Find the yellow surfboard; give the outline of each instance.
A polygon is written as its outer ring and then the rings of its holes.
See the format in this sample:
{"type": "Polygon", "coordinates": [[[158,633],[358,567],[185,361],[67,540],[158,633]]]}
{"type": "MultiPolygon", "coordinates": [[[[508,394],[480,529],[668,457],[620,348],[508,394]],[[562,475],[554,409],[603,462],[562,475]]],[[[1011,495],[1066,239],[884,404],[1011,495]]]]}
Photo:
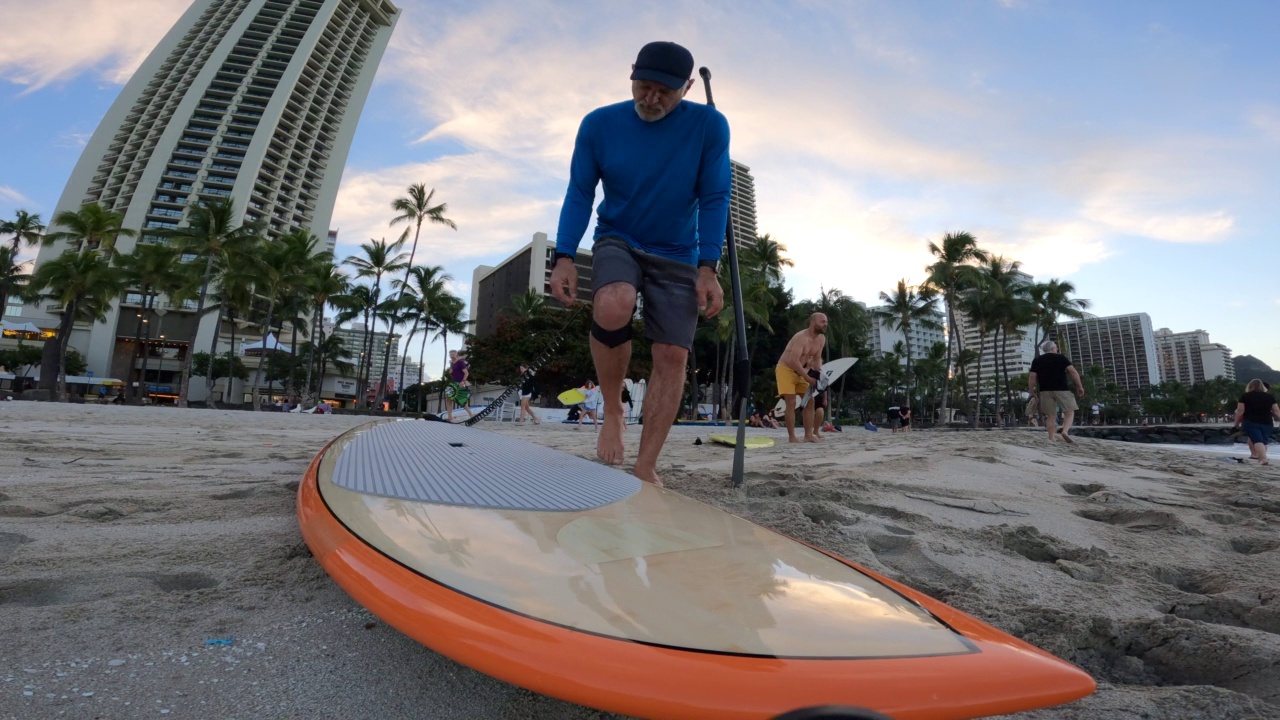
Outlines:
{"type": "Polygon", "coordinates": [[[577,388],[564,391],[556,397],[564,405],[569,406],[581,403],[586,400],[585,394],[577,388]]]}
{"type": "MultiPolygon", "coordinates": [[[[745,438],[744,447],[749,449],[773,447],[775,443],[773,438],[769,437],[755,436],[749,436],[745,438]]],[[[736,446],[736,435],[723,434],[709,435],[710,442],[730,446],[736,446]]]]}

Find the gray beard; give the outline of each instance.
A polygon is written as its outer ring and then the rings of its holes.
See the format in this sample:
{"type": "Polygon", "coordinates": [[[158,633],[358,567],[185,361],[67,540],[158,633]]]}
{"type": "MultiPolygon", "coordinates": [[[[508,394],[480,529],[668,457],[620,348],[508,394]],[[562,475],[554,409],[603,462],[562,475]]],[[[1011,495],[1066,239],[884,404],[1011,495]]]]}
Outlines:
{"type": "Polygon", "coordinates": [[[667,113],[662,113],[655,117],[646,117],[640,108],[640,103],[636,102],[633,106],[637,115],[642,121],[651,123],[663,119],[667,113]]]}

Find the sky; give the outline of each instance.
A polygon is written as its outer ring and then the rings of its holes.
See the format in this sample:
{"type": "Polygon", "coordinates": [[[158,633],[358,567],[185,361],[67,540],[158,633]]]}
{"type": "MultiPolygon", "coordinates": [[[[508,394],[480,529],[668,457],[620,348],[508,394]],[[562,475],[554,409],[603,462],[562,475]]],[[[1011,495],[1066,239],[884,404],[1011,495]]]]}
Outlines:
{"type": "MultiPolygon", "coordinates": [[[[453,290],[468,301],[474,267],[497,264],[541,231],[554,237],[577,124],[590,109],[629,98],[629,68],[641,44],[656,39],[680,41],[712,72],[717,106],[731,122],[731,156],[752,169],[760,230],[784,244],[793,263],[785,278],[799,300],[833,287],[872,306],[902,278],[914,286],[924,280],[929,242],[965,230],[1036,278],[1069,280],[1098,316],[1148,312],[1155,328],[1208,331],[1212,340],[1280,368],[1280,283],[1280,4],[1267,0],[1233,2],[989,0],[865,2],[860,0],[587,2],[568,0],[398,0],[403,11],[360,119],[333,214],[341,259],[372,238],[392,237],[390,202],[417,181],[434,190],[459,228],[427,227],[418,257],[453,275],[453,290]]],[[[125,82],[189,3],[179,0],[0,0],[0,27],[22,28],[21,41],[0,43],[0,218],[21,207],[49,218],[82,147],[125,82]]],[[[706,99],[699,82],[688,99],[706,99]]]]}

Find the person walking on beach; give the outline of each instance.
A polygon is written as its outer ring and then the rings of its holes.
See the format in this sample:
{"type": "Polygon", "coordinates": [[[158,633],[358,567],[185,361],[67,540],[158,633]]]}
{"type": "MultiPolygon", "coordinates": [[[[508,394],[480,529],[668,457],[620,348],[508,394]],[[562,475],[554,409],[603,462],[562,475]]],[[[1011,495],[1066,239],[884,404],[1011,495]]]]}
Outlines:
{"type": "Polygon", "coordinates": [[[1059,433],[1064,441],[1072,443],[1069,433],[1078,406],[1068,384],[1068,374],[1075,386],[1075,395],[1083,398],[1085,391],[1081,377],[1069,358],[1059,353],[1058,345],[1053,340],[1047,340],[1040,345],[1042,354],[1033,360],[1029,371],[1028,390],[1034,394],[1039,389],[1039,407],[1044,416],[1049,440],[1054,441],[1059,433]],[[1059,408],[1063,413],[1063,424],[1060,430],[1056,429],[1056,414],[1059,408]]]}
{"type": "MultiPolygon", "coordinates": [[[[811,314],[807,327],[793,335],[784,350],[775,368],[778,393],[783,398],[785,406],[785,420],[790,443],[802,442],[795,435],[795,408],[798,396],[806,394],[810,387],[816,385],[820,377],[822,351],[825,346],[825,334],[828,324],[826,315],[820,312],[811,314]]],[[[821,440],[815,421],[814,402],[808,402],[802,410],[803,442],[817,442],[821,440]]]]}
{"type": "MultiPolygon", "coordinates": [[[[527,413],[534,424],[541,424],[540,420],[532,410],[530,404],[535,388],[533,377],[531,376],[523,380],[520,390],[520,412],[516,424],[522,424],[527,413]]],[[[519,367],[519,372],[522,378],[528,369],[528,365],[522,364],[519,367]]]]}
{"type": "Polygon", "coordinates": [[[473,416],[469,402],[469,364],[462,352],[453,349],[449,352],[450,362],[450,378],[455,387],[455,396],[448,399],[448,410],[450,419],[452,419],[452,413],[456,406],[460,405],[465,408],[469,419],[473,416]],[[458,392],[459,388],[466,392],[458,392]]]}
{"type": "Polygon", "coordinates": [[[605,422],[597,441],[597,456],[607,464],[622,464],[624,457],[621,388],[630,362],[633,315],[641,295],[645,335],[652,343],[653,372],[646,391],[643,429],[633,473],[641,480],[661,485],[655,464],[679,409],[687,359],[693,340],[700,308],[709,319],[719,313],[725,300],[716,272],[724,243],[731,187],[728,122],[715,108],[683,100],[693,83],[694,60],[689,50],[671,41],[645,44],[631,68],[631,100],[598,108],[581,120],[572,155],[569,183],[559,220],[554,266],[550,280],[552,295],[568,306],[576,300],[578,275],[573,259],[589,222],[597,185],[602,184],[604,197],[597,210],[592,260],[593,320],[589,342],[605,405],[605,422]]]}
{"type": "Polygon", "coordinates": [[[588,379],[584,385],[580,389],[586,398],[581,402],[582,410],[578,420],[578,426],[581,427],[584,417],[589,415],[593,422],[593,426],[598,429],[599,423],[598,413],[601,402],[601,392],[593,381],[588,379]]]}
{"type": "Polygon", "coordinates": [[[1273,418],[1280,421],[1280,408],[1274,395],[1268,391],[1262,380],[1254,378],[1246,386],[1246,391],[1239,399],[1235,413],[1235,424],[1244,432],[1250,443],[1251,459],[1257,459],[1261,465],[1269,465],[1267,449],[1270,438],[1274,431],[1273,418]]]}

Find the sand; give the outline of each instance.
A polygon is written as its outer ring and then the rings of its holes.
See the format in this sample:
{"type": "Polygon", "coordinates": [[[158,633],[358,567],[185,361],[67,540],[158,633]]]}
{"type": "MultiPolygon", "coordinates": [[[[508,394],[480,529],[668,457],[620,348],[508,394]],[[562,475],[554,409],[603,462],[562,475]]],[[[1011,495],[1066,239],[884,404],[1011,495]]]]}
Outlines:
{"type": "MultiPolygon", "coordinates": [[[[332,437],[364,421],[357,417],[0,402],[0,718],[594,718],[613,717],[514,688],[445,659],[393,630],[353,602],[315,563],[301,540],[293,511],[297,483],[311,457],[332,437]]],[[[1280,718],[1280,468],[1247,467],[1220,456],[1083,439],[1069,447],[1028,431],[871,433],[856,428],[820,444],[750,450],[745,488],[728,488],[732,449],[706,443],[704,428],[676,427],[661,464],[668,487],[838,553],[911,585],[1085,668],[1101,683],[1096,695],[1068,706],[1022,714],[1018,718],[1280,718]]],[[[585,456],[593,454],[594,433],[565,426],[522,427],[485,422],[482,431],[507,433],[585,456]]]]}

